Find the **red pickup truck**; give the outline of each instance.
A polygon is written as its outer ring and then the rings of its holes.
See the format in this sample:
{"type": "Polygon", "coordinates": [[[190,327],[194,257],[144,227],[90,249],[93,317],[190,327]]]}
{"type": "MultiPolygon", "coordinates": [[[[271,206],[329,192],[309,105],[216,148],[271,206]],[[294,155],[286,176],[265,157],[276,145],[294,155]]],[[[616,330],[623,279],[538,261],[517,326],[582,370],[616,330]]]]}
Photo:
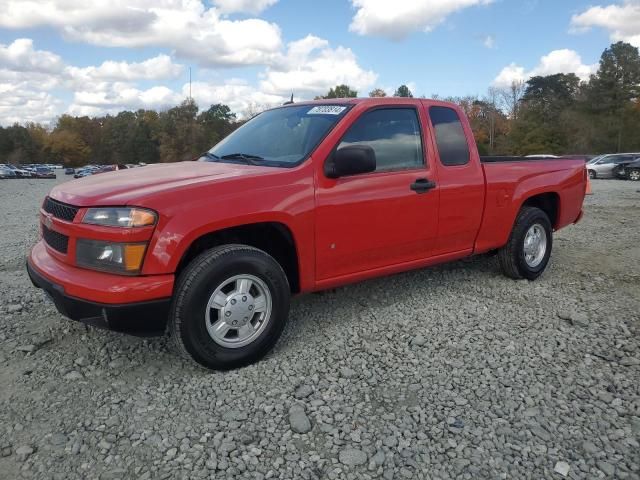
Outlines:
{"type": "Polygon", "coordinates": [[[354,282],[494,251],[506,276],[534,280],[545,270],[551,254],[553,231],[581,220],[587,173],[581,160],[480,159],[468,121],[457,106],[440,101],[399,98],[326,100],[282,106],[257,115],[196,161],[148,166],[76,180],[54,187],[40,209],[42,238],[31,250],[26,266],[33,283],[49,293],[62,315],[94,325],[137,334],[169,332],[181,352],[207,368],[226,369],[248,364],[264,356],[275,344],[287,320],[290,295],[327,289],[354,282]]]}

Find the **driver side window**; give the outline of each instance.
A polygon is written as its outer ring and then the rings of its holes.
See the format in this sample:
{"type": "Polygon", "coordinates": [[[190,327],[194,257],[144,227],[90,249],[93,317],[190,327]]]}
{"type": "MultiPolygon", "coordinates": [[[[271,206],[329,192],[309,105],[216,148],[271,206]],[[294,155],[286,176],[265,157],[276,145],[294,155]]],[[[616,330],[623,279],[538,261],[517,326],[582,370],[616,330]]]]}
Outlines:
{"type": "Polygon", "coordinates": [[[412,108],[386,108],[369,111],[360,116],[347,132],[340,143],[338,149],[353,145],[365,145],[370,147],[374,150],[376,157],[376,171],[385,171],[421,168],[424,164],[420,126],[416,110],[412,108]]]}

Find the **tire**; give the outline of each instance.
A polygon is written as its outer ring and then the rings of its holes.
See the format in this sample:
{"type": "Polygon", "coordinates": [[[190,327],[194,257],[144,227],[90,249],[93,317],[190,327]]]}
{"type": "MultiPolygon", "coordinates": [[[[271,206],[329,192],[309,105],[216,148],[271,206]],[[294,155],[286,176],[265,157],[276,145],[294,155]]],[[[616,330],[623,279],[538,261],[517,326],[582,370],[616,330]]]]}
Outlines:
{"type": "Polygon", "coordinates": [[[596,173],[594,170],[588,170],[589,178],[591,179],[595,179],[597,178],[597,174],[596,173]]]}
{"type": "Polygon", "coordinates": [[[285,273],[276,260],[263,251],[246,245],[225,245],[205,251],[189,263],[178,279],[169,319],[169,332],[179,353],[183,356],[208,369],[217,370],[227,370],[244,366],[258,361],[272,349],[281,335],[288,317],[290,300],[290,287],[285,273]],[[246,288],[248,295],[242,292],[242,281],[251,286],[246,288]],[[238,323],[239,327],[226,330],[233,322],[238,323]]]}
{"type": "Polygon", "coordinates": [[[543,273],[550,259],[553,240],[551,223],[546,213],[539,208],[526,206],[520,210],[507,243],[498,253],[499,264],[503,273],[509,278],[535,280],[543,273]],[[525,242],[529,232],[533,232],[533,239],[540,238],[540,246],[544,240],[544,252],[537,255],[532,259],[526,256],[525,242]],[[534,233],[540,233],[537,237],[534,233]]]}
{"type": "Polygon", "coordinates": [[[630,170],[627,177],[629,180],[636,181],[640,181],[640,169],[633,169],[631,170],[630,170]]]}

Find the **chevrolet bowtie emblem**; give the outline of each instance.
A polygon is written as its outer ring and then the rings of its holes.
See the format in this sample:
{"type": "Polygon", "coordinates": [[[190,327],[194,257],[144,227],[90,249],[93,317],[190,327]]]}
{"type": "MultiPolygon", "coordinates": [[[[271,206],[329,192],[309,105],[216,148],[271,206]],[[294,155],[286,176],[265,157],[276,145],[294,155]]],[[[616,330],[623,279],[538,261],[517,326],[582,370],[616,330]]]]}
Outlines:
{"type": "Polygon", "coordinates": [[[44,225],[49,229],[51,229],[52,225],[52,215],[50,214],[46,214],[44,217],[44,225]]]}

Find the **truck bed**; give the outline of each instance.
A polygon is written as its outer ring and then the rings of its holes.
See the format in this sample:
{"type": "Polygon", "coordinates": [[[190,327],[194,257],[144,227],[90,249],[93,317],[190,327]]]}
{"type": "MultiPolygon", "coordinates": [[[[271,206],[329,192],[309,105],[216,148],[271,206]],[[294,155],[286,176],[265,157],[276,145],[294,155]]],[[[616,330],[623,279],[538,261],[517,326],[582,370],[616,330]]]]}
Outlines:
{"type": "Polygon", "coordinates": [[[545,194],[553,196],[558,205],[558,217],[552,220],[554,229],[558,229],[575,222],[579,218],[586,184],[586,171],[583,160],[578,158],[536,159],[520,157],[483,157],[500,160],[483,161],[482,166],[486,183],[485,209],[481,228],[476,243],[476,252],[486,251],[506,243],[517,214],[525,200],[531,196],[545,194]]]}
{"type": "Polygon", "coordinates": [[[480,161],[483,163],[523,162],[526,161],[542,161],[565,160],[578,160],[576,159],[587,160],[583,157],[579,156],[566,156],[555,158],[533,158],[522,156],[480,156],[480,161]]]}

